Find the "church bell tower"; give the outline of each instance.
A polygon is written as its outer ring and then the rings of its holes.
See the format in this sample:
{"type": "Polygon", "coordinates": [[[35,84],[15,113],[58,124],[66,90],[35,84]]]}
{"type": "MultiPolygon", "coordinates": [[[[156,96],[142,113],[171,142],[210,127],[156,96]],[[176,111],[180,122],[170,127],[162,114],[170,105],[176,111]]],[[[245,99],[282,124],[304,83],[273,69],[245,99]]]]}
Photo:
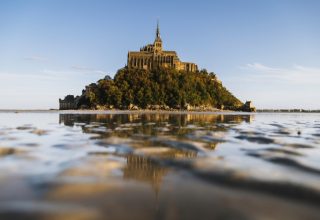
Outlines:
{"type": "Polygon", "coordinates": [[[160,35],[159,21],[157,22],[156,37],[154,43],[154,48],[156,53],[159,52],[163,51],[162,50],[162,41],[160,35]]]}

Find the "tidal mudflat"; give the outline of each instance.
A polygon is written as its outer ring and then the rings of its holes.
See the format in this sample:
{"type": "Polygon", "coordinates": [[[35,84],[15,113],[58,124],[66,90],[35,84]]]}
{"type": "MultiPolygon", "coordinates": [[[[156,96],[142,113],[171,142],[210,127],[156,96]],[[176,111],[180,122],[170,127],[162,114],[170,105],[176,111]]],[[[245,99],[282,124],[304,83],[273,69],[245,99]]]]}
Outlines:
{"type": "Polygon", "coordinates": [[[176,219],[320,219],[320,114],[288,113],[259,113],[253,114],[231,113],[120,113],[86,114],[78,112],[4,112],[0,112],[0,219],[176,219]]]}

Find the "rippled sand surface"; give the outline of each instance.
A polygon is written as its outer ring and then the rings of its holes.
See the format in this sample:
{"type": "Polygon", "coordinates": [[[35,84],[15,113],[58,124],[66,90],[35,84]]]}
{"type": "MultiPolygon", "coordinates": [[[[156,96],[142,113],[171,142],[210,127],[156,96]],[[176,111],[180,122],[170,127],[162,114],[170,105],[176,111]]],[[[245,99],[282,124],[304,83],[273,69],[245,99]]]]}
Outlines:
{"type": "Polygon", "coordinates": [[[99,114],[86,114],[78,112],[61,112],[0,112],[0,219],[147,219],[262,219],[320,219],[320,114],[291,113],[287,114],[271,113],[244,114],[236,113],[223,114],[211,113],[174,114],[162,113],[139,113],[107,112],[99,114]]]}

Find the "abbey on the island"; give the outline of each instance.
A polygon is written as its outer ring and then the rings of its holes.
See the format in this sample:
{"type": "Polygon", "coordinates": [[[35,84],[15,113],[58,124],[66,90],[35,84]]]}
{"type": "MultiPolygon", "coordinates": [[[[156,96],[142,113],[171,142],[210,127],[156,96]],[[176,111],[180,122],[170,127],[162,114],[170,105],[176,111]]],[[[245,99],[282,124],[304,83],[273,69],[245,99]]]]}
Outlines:
{"type": "Polygon", "coordinates": [[[185,62],[180,61],[179,57],[175,51],[164,51],[162,47],[162,41],[160,36],[159,23],[157,23],[156,35],[155,40],[153,44],[149,44],[141,48],[140,47],[140,51],[132,51],[128,52],[127,66],[130,69],[134,68],[150,70],[158,67],[173,68],[177,70],[181,70],[193,72],[197,71],[199,69],[195,63],[185,62]]]}

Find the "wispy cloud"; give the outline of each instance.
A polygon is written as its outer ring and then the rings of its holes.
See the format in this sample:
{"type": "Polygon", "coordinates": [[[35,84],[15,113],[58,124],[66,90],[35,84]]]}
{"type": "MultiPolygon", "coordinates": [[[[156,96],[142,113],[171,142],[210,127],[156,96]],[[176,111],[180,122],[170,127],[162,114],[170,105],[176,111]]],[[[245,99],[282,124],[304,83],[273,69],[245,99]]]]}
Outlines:
{"type": "Polygon", "coordinates": [[[320,68],[308,67],[303,66],[299,65],[293,65],[292,67],[288,68],[272,67],[264,65],[260,63],[253,63],[251,64],[247,64],[240,68],[247,70],[250,75],[253,79],[277,81],[299,84],[320,84],[320,68]]]}
{"type": "Polygon", "coordinates": [[[92,68],[84,66],[74,65],[72,66],[71,67],[71,68],[77,71],[85,73],[91,73],[91,74],[93,73],[98,74],[107,75],[107,72],[103,71],[104,70],[99,70],[92,68]]]}
{"type": "Polygon", "coordinates": [[[83,71],[90,71],[94,69],[92,68],[91,68],[84,66],[74,65],[70,67],[73,69],[83,71]]]}
{"type": "Polygon", "coordinates": [[[54,73],[52,73],[45,71],[43,71],[39,73],[20,73],[4,72],[0,72],[0,80],[4,82],[8,82],[11,83],[15,80],[32,80],[37,81],[41,80],[45,81],[60,80],[65,80],[65,77],[62,75],[58,75],[54,73]]]}
{"type": "Polygon", "coordinates": [[[41,56],[34,55],[32,56],[28,56],[24,57],[24,60],[32,61],[36,61],[41,62],[49,60],[45,57],[41,56]]]}
{"type": "Polygon", "coordinates": [[[64,69],[60,70],[50,69],[45,69],[40,71],[29,73],[23,72],[25,73],[17,72],[8,72],[0,71],[0,81],[5,82],[10,82],[10,83],[16,80],[24,80],[45,81],[64,81],[70,79],[77,79],[85,77],[86,78],[91,76],[92,75],[98,79],[106,75],[106,72],[89,68],[77,68],[79,69],[74,68],[72,69],[64,69]]]}

